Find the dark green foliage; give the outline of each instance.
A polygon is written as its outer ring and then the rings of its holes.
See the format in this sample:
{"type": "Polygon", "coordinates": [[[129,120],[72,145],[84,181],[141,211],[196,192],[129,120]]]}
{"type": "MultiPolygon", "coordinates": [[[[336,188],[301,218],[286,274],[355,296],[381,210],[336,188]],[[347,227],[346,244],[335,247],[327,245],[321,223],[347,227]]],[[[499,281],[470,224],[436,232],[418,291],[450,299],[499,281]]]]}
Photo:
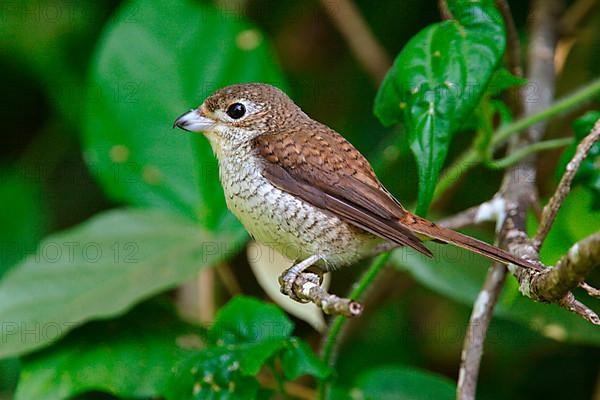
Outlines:
{"type": "MultiPolygon", "coordinates": [[[[507,89],[527,83],[509,73],[502,61],[506,49],[505,26],[493,0],[448,0],[452,19],[440,22],[434,2],[354,0],[359,10],[395,61],[380,87],[375,88],[317,2],[143,1],[72,2],[67,0],[28,0],[0,4],[0,79],[4,144],[0,148],[0,399],[30,400],[95,399],[277,399],[289,381],[310,392],[323,381],[332,385],[331,399],[453,399],[464,328],[486,272],[487,261],[449,246],[433,244],[434,260],[400,249],[389,258],[396,270],[378,284],[385,288],[344,336],[335,368],[329,368],[314,350],[324,337],[290,318],[277,306],[251,297],[230,297],[218,279],[215,285],[216,315],[211,327],[192,326],[176,315],[174,289],[194,277],[199,270],[228,262],[244,293],[262,296],[243,255],[247,234],[225,207],[215,159],[206,138],[172,129],[171,123],[183,111],[198,106],[211,91],[231,83],[257,81],[271,83],[285,90],[312,116],[338,130],[366,154],[387,187],[407,206],[416,199],[418,213],[427,213],[444,166],[451,165],[466,145],[476,150],[481,165],[450,193],[435,213],[463,209],[490,197],[501,182],[486,167],[504,148],[493,148],[494,134],[516,117],[508,109],[507,89]]],[[[491,326],[479,385],[482,399],[553,397],[591,398],[596,378],[600,331],[578,317],[554,306],[535,303],[520,295],[514,281],[508,279],[491,326]]],[[[541,252],[542,262],[553,265],[575,242],[598,230],[600,217],[600,147],[597,143],[575,177],[573,190],[562,207],[541,252]]],[[[541,154],[538,181],[543,196],[553,189],[566,164],[600,115],[593,110],[572,123],[577,141],[565,151],[557,168],[553,159],[541,154]]],[[[577,58],[564,64],[560,85],[570,92],[598,68],[577,58]]],[[[344,294],[359,268],[334,273],[333,293],[344,294]]],[[[526,3],[513,1],[511,5],[526,47],[526,3]]],[[[595,47],[578,36],[572,53],[594,54],[595,47]]],[[[555,116],[551,129],[563,130],[573,116],[555,116]]],[[[595,11],[587,28],[599,34],[600,11],[595,11]]],[[[492,241],[483,230],[468,232],[492,241]]],[[[533,233],[537,223],[531,214],[529,228],[533,233]]],[[[585,300],[597,311],[599,303],[585,300]]],[[[597,275],[589,280],[598,287],[597,275]]]]}
{"type": "Polygon", "coordinates": [[[281,357],[285,376],[289,379],[294,379],[307,373],[321,379],[326,378],[331,372],[303,341],[291,336],[292,323],[280,309],[273,305],[268,305],[248,297],[237,297],[221,309],[209,334],[208,346],[177,365],[166,397],[170,400],[201,399],[255,399],[259,389],[259,384],[255,377],[266,364],[272,364],[275,358],[281,357]]]}

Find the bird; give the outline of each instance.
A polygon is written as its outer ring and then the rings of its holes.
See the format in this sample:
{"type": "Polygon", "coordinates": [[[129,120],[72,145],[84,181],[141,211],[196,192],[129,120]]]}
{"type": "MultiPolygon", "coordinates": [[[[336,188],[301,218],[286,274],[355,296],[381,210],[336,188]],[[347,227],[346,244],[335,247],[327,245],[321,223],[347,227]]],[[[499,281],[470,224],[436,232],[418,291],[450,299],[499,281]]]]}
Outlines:
{"type": "Polygon", "coordinates": [[[204,133],[218,161],[220,178],[227,206],[254,239],[273,248],[295,263],[280,276],[281,292],[297,301],[302,301],[293,291],[294,283],[300,273],[310,270],[320,274],[353,264],[360,260],[403,245],[430,257],[432,253],[423,242],[428,239],[455,245],[502,263],[537,269],[532,263],[492,245],[438,225],[409,211],[383,186],[366,158],[338,132],[311,118],[280,89],[264,83],[243,83],[223,87],[206,98],[200,106],[184,113],[175,120],[173,126],[191,132],[204,133]]]}

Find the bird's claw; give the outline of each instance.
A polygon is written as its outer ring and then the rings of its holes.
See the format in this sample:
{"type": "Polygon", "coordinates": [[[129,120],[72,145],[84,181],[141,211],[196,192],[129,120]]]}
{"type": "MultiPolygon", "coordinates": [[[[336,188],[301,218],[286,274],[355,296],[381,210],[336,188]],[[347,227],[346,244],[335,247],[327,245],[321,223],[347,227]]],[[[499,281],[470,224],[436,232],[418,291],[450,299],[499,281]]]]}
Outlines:
{"type": "Polygon", "coordinates": [[[296,281],[301,273],[305,279],[304,282],[308,281],[320,286],[322,277],[315,273],[304,273],[305,271],[319,260],[320,256],[315,254],[302,261],[299,263],[292,266],[286,270],[280,275],[279,280],[281,293],[300,303],[305,303],[309,302],[309,299],[299,297],[296,293],[295,290],[296,281]]]}
{"type": "Polygon", "coordinates": [[[321,285],[323,278],[322,274],[310,271],[303,271],[299,272],[292,267],[281,274],[279,278],[280,288],[281,293],[289,297],[293,300],[300,303],[307,303],[311,301],[307,298],[298,296],[298,291],[302,291],[307,283],[310,283],[312,287],[321,285]],[[300,282],[298,282],[300,275],[302,275],[300,282]]]}
{"type": "Polygon", "coordinates": [[[294,287],[299,274],[296,270],[295,272],[292,267],[281,274],[279,278],[280,288],[281,293],[289,297],[293,300],[300,303],[306,303],[310,300],[300,298],[294,291],[294,287]]]}

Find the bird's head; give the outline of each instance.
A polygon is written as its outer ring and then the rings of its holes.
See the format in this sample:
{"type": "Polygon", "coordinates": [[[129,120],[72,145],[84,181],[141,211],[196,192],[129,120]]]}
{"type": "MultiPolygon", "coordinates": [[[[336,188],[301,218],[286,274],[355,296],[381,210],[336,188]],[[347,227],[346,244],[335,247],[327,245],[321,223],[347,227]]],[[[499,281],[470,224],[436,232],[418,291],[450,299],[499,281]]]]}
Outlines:
{"type": "Polygon", "coordinates": [[[285,131],[287,126],[305,115],[295,103],[283,92],[277,88],[267,84],[249,83],[228,86],[218,90],[210,96],[197,108],[185,113],[176,119],[173,126],[192,132],[204,132],[214,147],[235,146],[248,141],[260,135],[285,131]]]}

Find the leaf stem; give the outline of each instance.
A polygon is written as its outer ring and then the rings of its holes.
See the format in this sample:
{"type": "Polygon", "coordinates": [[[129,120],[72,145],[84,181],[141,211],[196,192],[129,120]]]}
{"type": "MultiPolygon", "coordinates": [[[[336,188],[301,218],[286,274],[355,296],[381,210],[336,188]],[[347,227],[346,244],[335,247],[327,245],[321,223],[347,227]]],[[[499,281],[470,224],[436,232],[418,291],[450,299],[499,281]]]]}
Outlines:
{"type": "Polygon", "coordinates": [[[491,144],[495,147],[502,144],[509,138],[527,128],[537,123],[560,114],[573,108],[581,103],[588,101],[594,97],[600,95],[600,77],[582,88],[553,103],[548,107],[539,112],[518,120],[502,127],[495,133],[491,144]]]}
{"type": "Polygon", "coordinates": [[[481,162],[480,153],[472,146],[458,157],[458,159],[445,169],[441,176],[441,178],[437,185],[432,202],[433,203],[440,199],[445,192],[458,182],[460,177],[476,165],[481,162]]]}
{"type": "MultiPolygon", "coordinates": [[[[523,118],[502,127],[494,133],[491,143],[492,152],[512,136],[537,123],[553,117],[569,110],[584,102],[591,100],[594,96],[600,96],[600,77],[582,88],[553,103],[553,104],[539,112],[523,118]]],[[[432,203],[439,199],[445,192],[458,182],[460,176],[478,164],[482,161],[479,152],[474,147],[470,147],[452,164],[444,171],[437,186],[432,203]]],[[[492,168],[503,168],[495,166],[492,163],[492,168]]],[[[519,156],[520,150],[513,156],[519,156]]],[[[544,148],[536,150],[534,146],[534,151],[544,150],[544,148]]],[[[512,161],[506,165],[511,165],[514,161],[512,161]]]]}
{"type": "Polygon", "coordinates": [[[285,388],[285,384],[284,380],[280,374],[277,370],[274,360],[271,360],[268,364],[268,365],[275,380],[277,385],[277,388],[281,396],[285,399],[289,399],[289,397],[287,393],[285,388]]]}
{"type": "Polygon", "coordinates": [[[516,150],[506,157],[496,160],[491,160],[485,165],[493,169],[503,169],[512,165],[531,154],[541,151],[553,149],[569,145],[573,142],[573,138],[562,138],[539,142],[538,142],[523,148],[516,150]]]}
{"type": "MultiPolygon", "coordinates": [[[[325,337],[322,349],[322,358],[326,365],[330,367],[334,366],[338,348],[341,343],[339,339],[341,333],[348,320],[346,316],[337,316],[332,321],[325,337]]],[[[355,285],[348,297],[355,300],[360,300],[385,265],[390,256],[390,252],[378,255],[355,285]]],[[[319,381],[319,398],[325,400],[330,389],[331,379],[319,381]]]]}

